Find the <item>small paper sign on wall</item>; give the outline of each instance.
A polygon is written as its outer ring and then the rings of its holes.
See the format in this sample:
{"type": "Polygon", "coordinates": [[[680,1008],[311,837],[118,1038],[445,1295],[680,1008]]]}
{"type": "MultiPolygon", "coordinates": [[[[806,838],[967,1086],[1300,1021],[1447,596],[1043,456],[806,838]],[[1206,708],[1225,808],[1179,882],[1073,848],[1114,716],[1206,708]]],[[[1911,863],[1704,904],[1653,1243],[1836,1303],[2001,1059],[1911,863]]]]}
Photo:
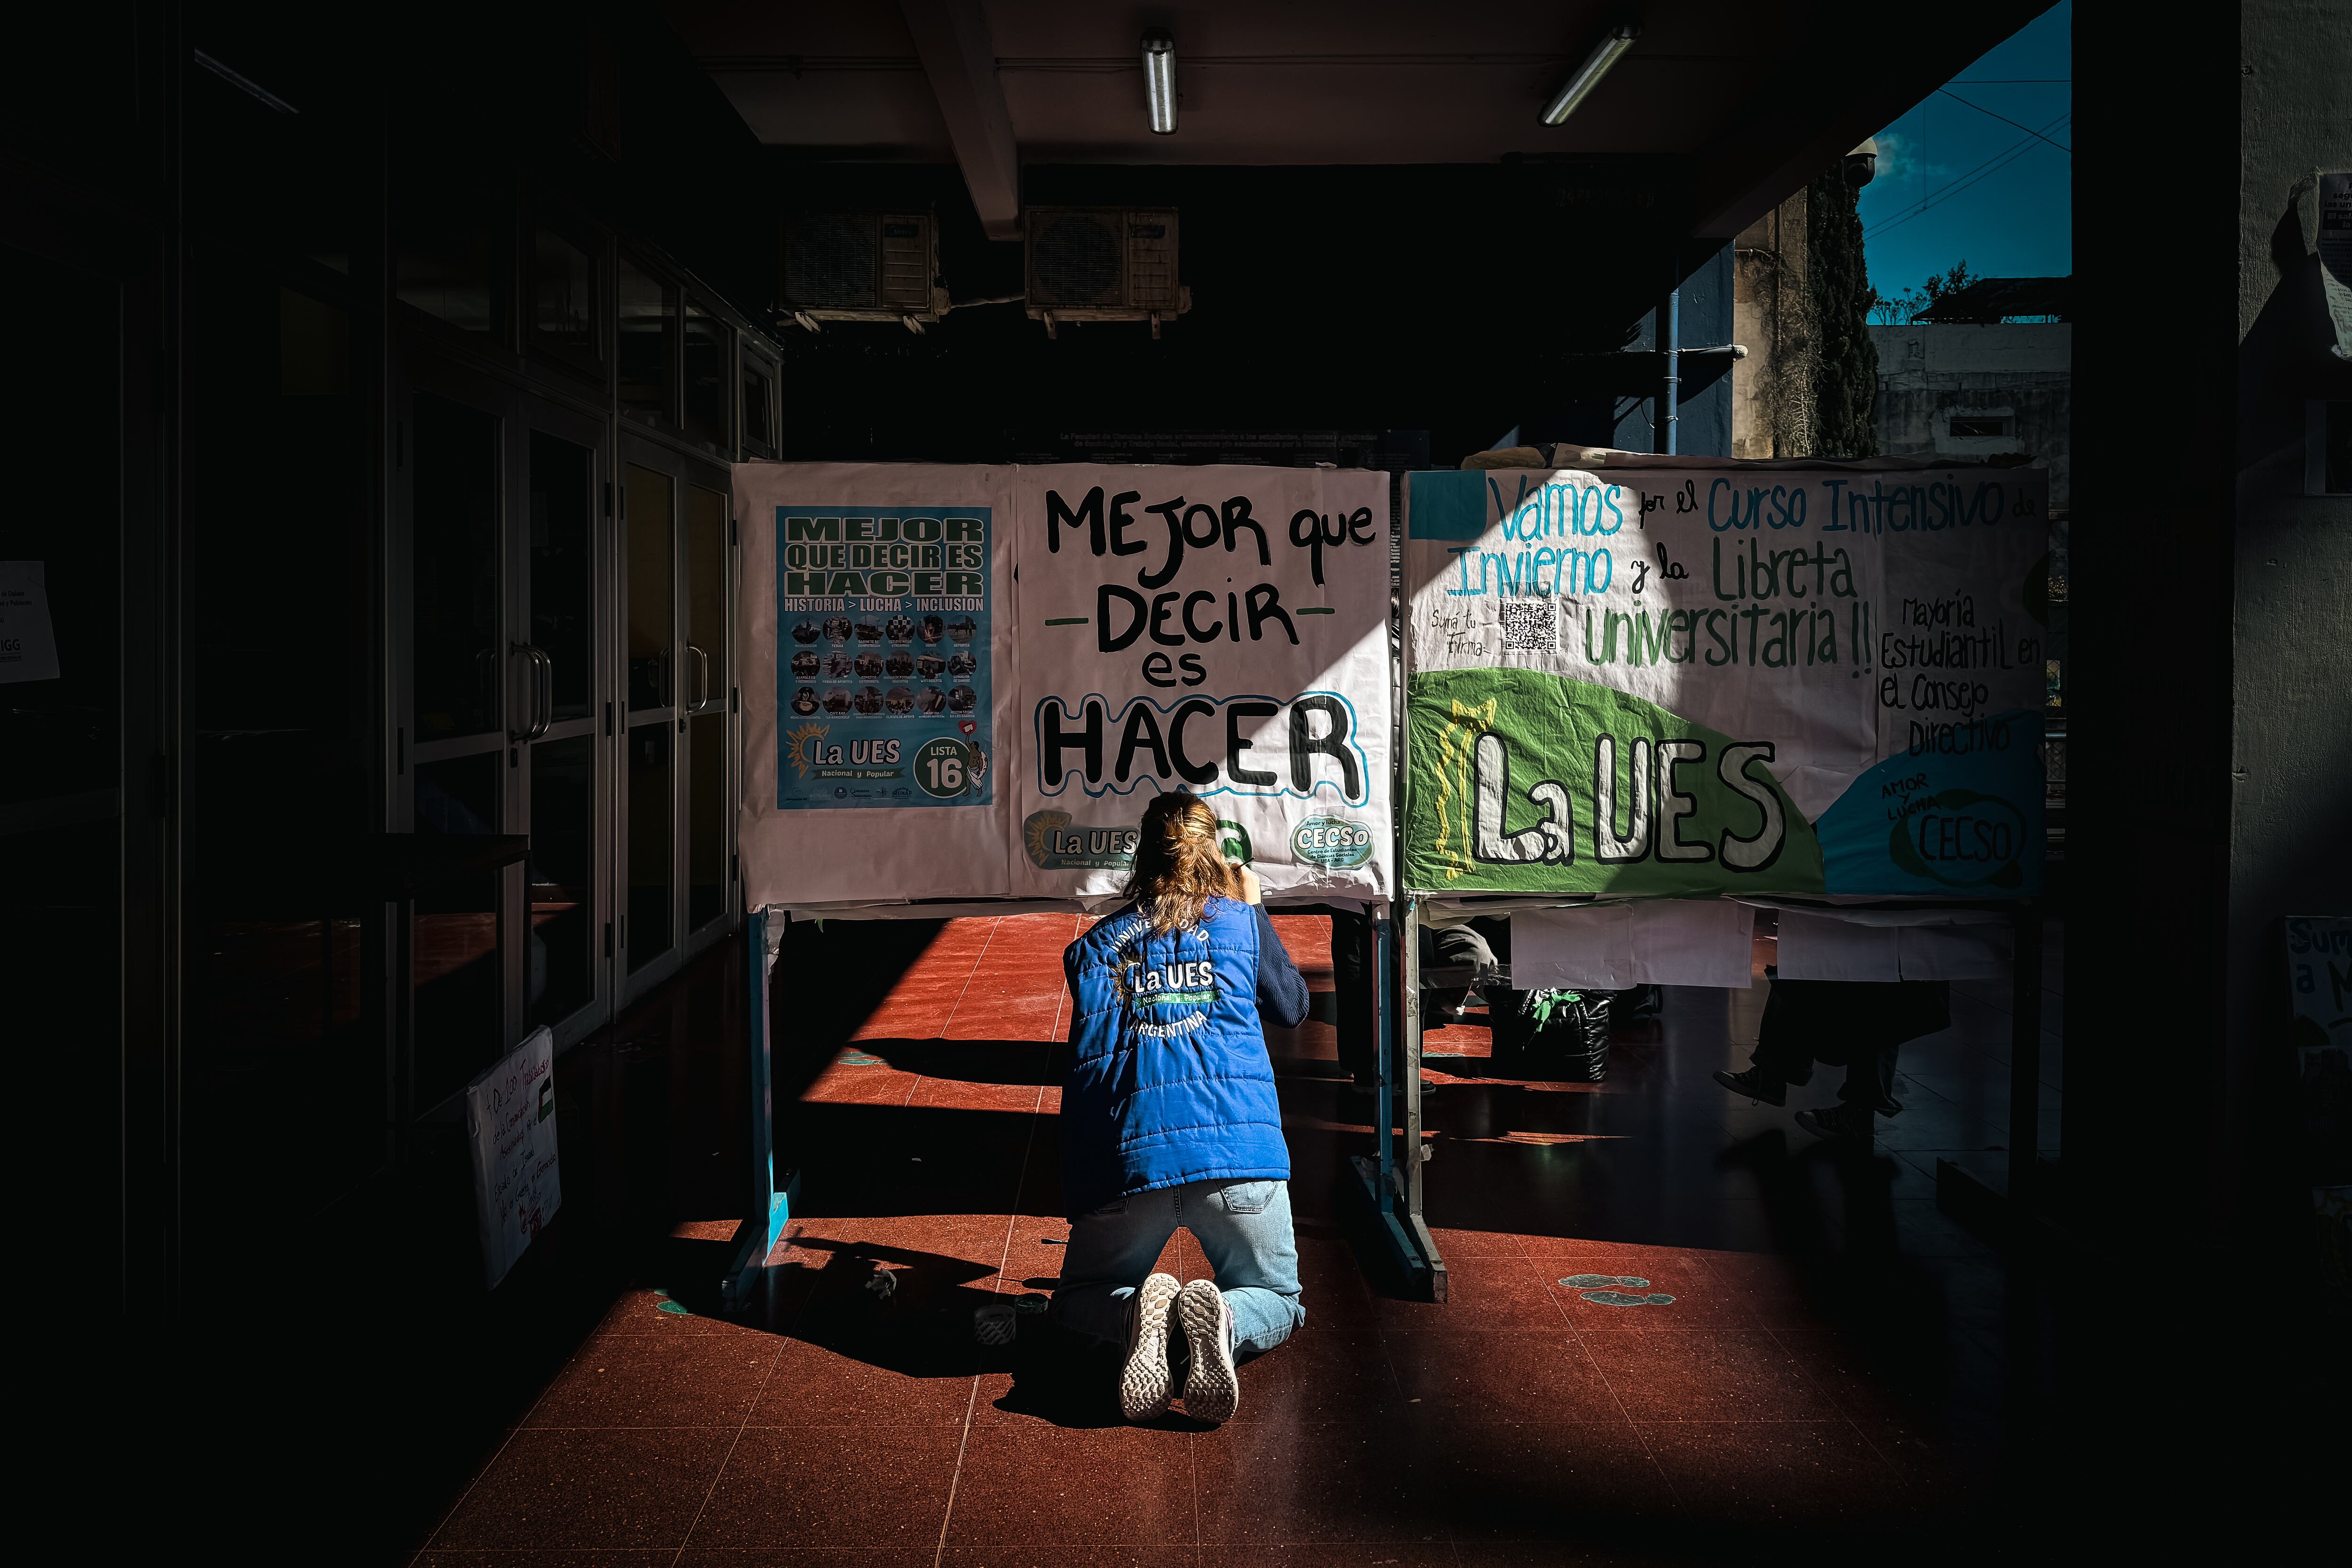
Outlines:
{"type": "Polygon", "coordinates": [[[474,1171],[478,1217],[487,1286],[494,1289],[562,1207],[551,1030],[542,1026],[469,1086],[467,1092],[467,1121],[474,1171]]]}

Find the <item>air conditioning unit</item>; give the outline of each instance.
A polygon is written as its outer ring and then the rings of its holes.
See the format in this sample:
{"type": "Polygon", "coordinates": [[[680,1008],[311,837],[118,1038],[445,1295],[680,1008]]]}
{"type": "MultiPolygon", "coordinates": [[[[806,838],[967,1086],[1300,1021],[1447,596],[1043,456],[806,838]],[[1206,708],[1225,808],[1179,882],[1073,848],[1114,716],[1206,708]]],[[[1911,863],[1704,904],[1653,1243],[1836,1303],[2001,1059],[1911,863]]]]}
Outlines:
{"type": "Polygon", "coordinates": [[[1051,337],[1062,321],[1149,321],[1156,338],[1162,321],[1190,310],[1190,293],[1178,280],[1178,213],[1171,208],[1032,207],[1025,215],[1026,313],[1044,321],[1051,337]]]}
{"type": "Polygon", "coordinates": [[[940,319],[948,308],[948,293],[935,282],[939,274],[936,222],[929,213],[858,212],[816,212],[795,215],[786,224],[783,240],[782,300],[784,310],[812,331],[823,321],[868,321],[901,323],[916,331],[940,319]]]}

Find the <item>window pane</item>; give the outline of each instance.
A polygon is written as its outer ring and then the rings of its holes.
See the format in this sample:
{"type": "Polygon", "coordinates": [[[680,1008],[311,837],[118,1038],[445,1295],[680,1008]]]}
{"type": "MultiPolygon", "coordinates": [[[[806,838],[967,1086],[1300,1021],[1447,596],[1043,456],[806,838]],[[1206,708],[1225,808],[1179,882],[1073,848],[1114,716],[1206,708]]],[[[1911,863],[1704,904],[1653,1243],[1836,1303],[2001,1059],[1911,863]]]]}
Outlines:
{"type": "Polygon", "coordinates": [[[534,229],[531,316],[534,345],[586,369],[599,364],[594,262],[588,251],[544,226],[534,229]]]}
{"type": "Polygon", "coordinates": [[[690,303],[685,312],[684,365],[685,373],[685,425],[688,435],[719,447],[727,446],[728,332],[723,323],[690,303]]]}
{"type": "Polygon", "coordinates": [[[528,989],[530,1024],[555,1024],[593,998],[596,933],[593,925],[594,738],[585,735],[561,742],[538,743],[531,748],[530,840],[527,872],[530,926],[528,989]]]}
{"type": "Polygon", "coordinates": [[[409,170],[396,198],[394,230],[396,288],[399,300],[465,331],[489,335],[496,326],[497,280],[511,264],[510,214],[498,193],[447,175],[446,171],[409,170]]]}
{"type": "Polygon", "coordinates": [[[667,421],[672,417],[671,364],[677,310],[677,293],[623,258],[617,268],[617,357],[619,402],[625,409],[667,421]]]}
{"type": "Polygon", "coordinates": [[[727,664],[726,587],[728,496],[698,486],[688,486],[687,598],[688,685],[679,700],[698,710],[714,700],[723,704],[730,678],[727,664]]]}
{"type": "Polygon", "coordinates": [[[490,731],[498,727],[499,686],[498,531],[499,429],[494,416],[422,393],[414,400],[412,557],[414,700],[417,739],[422,742],[490,731]]]}
{"type": "Polygon", "coordinates": [[[688,930],[698,930],[727,910],[726,719],[722,711],[698,716],[689,721],[688,930]]]}
{"type": "Polygon", "coordinates": [[[774,406],[772,374],[763,362],[747,353],[742,359],[742,440],[756,456],[773,458],[777,440],[772,427],[774,406]]]}
{"type": "Polygon", "coordinates": [[[587,448],[536,430],[530,435],[530,641],[548,655],[552,664],[552,721],[579,719],[591,713],[593,697],[593,453],[587,448]]]}
{"type": "Polygon", "coordinates": [[[667,719],[631,729],[628,750],[628,886],[626,908],[628,967],[634,972],[668,950],[672,944],[671,914],[674,854],[672,754],[672,729],[667,719]]]}
{"type": "MultiPolygon", "coordinates": [[[[411,1110],[421,1114],[460,1089],[501,1054],[503,1010],[498,916],[499,875],[492,872],[428,886],[416,897],[412,956],[415,982],[415,1099],[411,1110]]],[[[499,832],[502,753],[493,751],[415,767],[415,820],[417,833],[468,835],[499,832]]]]}
{"type": "Polygon", "coordinates": [[[675,531],[673,481],[667,475],[632,464],[625,470],[625,530],[627,567],[628,704],[631,710],[667,707],[672,700],[673,568],[675,531]]]}

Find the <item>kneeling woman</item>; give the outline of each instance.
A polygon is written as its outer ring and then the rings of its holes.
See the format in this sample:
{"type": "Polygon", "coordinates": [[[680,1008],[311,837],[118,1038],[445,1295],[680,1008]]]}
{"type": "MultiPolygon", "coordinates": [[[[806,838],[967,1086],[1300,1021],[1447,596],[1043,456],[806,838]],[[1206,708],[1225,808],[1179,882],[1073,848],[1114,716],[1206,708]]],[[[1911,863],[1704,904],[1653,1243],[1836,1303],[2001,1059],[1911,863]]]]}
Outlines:
{"type": "Polygon", "coordinates": [[[1165,1413],[1175,1392],[1171,1342],[1180,1338],[1189,1359],[1181,1392],[1189,1415],[1214,1423],[1230,1418],[1238,1402],[1237,1362],[1278,1346],[1304,1321],[1287,1189],[1289,1163],[1263,1026],[1294,1026],[1307,1012],[1307,990],[1262,909],[1255,875],[1223,861],[1215,814],[1195,795],[1160,795],[1145,811],[1125,905],[1066,950],[1065,971],[1076,1005],[1061,1109],[1065,1194],[1073,1226],[1053,1310],[1066,1328],[1125,1348],[1119,1394],[1126,1419],[1143,1422],[1165,1413]],[[1192,1230],[1214,1277],[1184,1284],[1150,1268],[1178,1226],[1192,1230]]]}

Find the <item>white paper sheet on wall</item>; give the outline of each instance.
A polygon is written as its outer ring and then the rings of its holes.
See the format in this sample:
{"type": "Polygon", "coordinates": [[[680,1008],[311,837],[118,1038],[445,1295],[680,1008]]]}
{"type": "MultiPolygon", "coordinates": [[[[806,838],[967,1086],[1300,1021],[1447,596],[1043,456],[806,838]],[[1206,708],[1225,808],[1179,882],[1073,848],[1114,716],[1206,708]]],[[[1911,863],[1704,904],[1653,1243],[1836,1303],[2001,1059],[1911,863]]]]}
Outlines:
{"type": "Polygon", "coordinates": [[[1780,910],[1777,973],[1782,980],[1872,981],[1998,979],[2009,973],[2010,931],[2005,916],[1989,911],[1921,910],[1780,910]]]}
{"type": "Polygon", "coordinates": [[[54,627],[47,595],[44,562],[0,562],[0,684],[51,679],[60,675],[54,627]]]}
{"type": "Polygon", "coordinates": [[[488,1286],[496,1287],[562,1205],[551,1031],[542,1026],[467,1089],[466,1115],[475,1179],[478,1230],[488,1286]]]}
{"type": "Polygon", "coordinates": [[[1751,984],[1753,911],[1748,906],[1724,900],[1670,900],[1517,913],[1511,922],[1513,984],[1522,990],[1547,987],[1622,989],[1639,984],[1673,984],[1738,989],[1751,984]]]}

